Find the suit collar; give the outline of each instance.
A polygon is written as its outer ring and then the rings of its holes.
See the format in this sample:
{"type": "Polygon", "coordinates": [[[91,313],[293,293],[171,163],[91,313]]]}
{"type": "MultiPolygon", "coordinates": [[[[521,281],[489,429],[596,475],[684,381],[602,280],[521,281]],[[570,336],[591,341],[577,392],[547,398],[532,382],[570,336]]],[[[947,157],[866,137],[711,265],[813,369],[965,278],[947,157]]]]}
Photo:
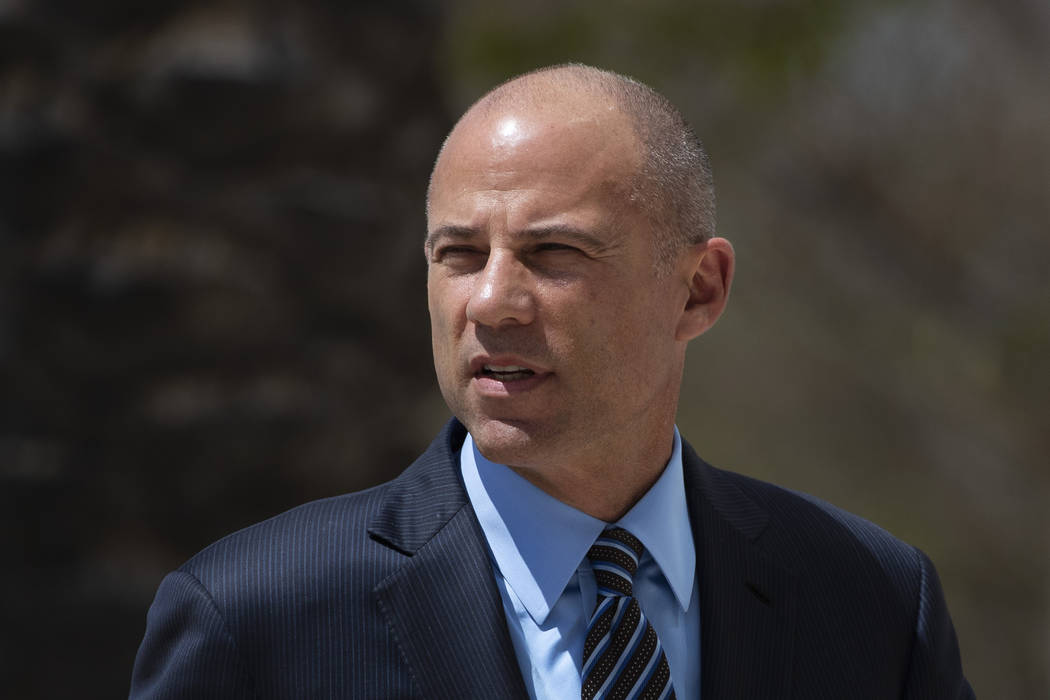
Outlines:
{"type": "MultiPolygon", "coordinates": [[[[769,515],[765,508],[740,489],[736,482],[727,473],[713,467],[700,458],[688,442],[683,441],[683,455],[684,477],[687,494],[694,497],[702,495],[705,502],[727,523],[742,536],[752,542],[756,541],[768,525],[769,515]]],[[[695,502],[691,506],[699,506],[701,502],[695,502]]]]}
{"type": "Polygon", "coordinates": [[[686,488],[697,558],[697,571],[701,609],[701,674],[702,696],[708,698],[784,697],[790,695],[795,617],[795,577],[761,548],[761,537],[769,522],[769,512],[738,486],[739,479],[708,465],[686,443],[683,456],[686,488]]]}
{"type": "Polygon", "coordinates": [[[372,591],[424,697],[491,697],[526,698],[525,687],[507,628],[501,599],[494,580],[492,566],[476,516],[467,499],[455,457],[467,432],[457,420],[450,421],[424,454],[388,487],[387,493],[369,527],[370,537],[405,555],[402,565],[372,591]]]}
{"type": "Polygon", "coordinates": [[[404,554],[412,555],[433,538],[468,502],[457,467],[456,455],[466,435],[466,429],[456,419],[449,421],[423,454],[389,485],[383,500],[367,531],[371,537],[404,554]]]}

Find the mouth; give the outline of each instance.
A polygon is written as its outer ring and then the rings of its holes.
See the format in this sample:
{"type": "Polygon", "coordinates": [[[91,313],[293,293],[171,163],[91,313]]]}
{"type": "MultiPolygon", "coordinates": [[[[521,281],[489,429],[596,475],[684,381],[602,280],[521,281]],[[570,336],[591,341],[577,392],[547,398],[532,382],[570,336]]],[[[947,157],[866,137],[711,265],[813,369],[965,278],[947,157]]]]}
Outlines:
{"type": "Polygon", "coordinates": [[[473,385],[480,395],[489,399],[502,400],[512,396],[521,396],[537,389],[552,377],[552,372],[523,358],[510,355],[504,356],[487,356],[481,355],[474,358],[471,362],[473,385]]]}
{"type": "Polygon", "coordinates": [[[511,382],[526,379],[536,375],[532,369],[518,365],[498,365],[486,364],[481,367],[476,376],[490,378],[502,382],[511,382]]]}

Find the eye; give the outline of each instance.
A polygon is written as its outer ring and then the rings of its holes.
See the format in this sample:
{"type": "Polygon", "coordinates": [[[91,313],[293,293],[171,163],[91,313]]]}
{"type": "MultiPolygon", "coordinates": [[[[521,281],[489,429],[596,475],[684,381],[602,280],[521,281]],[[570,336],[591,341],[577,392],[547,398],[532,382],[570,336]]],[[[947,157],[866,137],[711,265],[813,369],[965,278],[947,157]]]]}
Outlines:
{"type": "Polygon", "coordinates": [[[453,258],[480,254],[480,251],[473,247],[461,245],[448,245],[435,248],[433,255],[435,261],[441,261],[447,258],[453,258]]]}
{"type": "Polygon", "coordinates": [[[579,249],[572,245],[556,242],[545,242],[535,246],[535,251],[540,253],[553,252],[581,252],[579,249]]]}
{"type": "Polygon", "coordinates": [[[455,269],[463,269],[479,267],[483,265],[488,252],[469,245],[446,245],[435,248],[432,257],[432,263],[445,265],[455,269]]]}

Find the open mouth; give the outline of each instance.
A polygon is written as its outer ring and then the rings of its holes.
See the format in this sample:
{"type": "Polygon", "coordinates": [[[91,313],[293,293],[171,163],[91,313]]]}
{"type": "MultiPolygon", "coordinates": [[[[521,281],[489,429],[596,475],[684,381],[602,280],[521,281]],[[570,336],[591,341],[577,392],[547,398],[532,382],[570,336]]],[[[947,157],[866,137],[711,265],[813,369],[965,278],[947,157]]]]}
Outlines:
{"type": "Polygon", "coordinates": [[[480,376],[492,378],[503,382],[507,382],[524,379],[534,376],[535,372],[533,370],[520,366],[513,365],[507,366],[485,365],[481,368],[480,376]]]}

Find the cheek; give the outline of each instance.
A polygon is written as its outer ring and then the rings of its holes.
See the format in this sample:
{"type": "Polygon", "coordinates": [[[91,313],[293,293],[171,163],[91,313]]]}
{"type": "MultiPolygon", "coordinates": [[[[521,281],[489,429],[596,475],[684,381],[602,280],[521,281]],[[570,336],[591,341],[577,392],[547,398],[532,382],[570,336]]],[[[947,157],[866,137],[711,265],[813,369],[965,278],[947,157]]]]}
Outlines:
{"type": "Polygon", "coordinates": [[[430,312],[433,363],[437,380],[443,396],[450,405],[455,398],[451,392],[455,382],[456,352],[455,335],[449,327],[448,320],[441,308],[431,305],[430,312]]]}
{"type": "Polygon", "coordinates": [[[428,306],[431,322],[432,332],[436,342],[440,335],[446,334],[455,327],[459,310],[463,308],[458,302],[458,297],[456,287],[444,281],[429,279],[428,284],[428,306]]]}
{"type": "Polygon", "coordinates": [[[465,298],[462,288],[447,281],[431,279],[428,283],[428,305],[431,329],[433,359],[439,381],[444,392],[456,379],[462,358],[462,342],[466,325],[465,298]]]}
{"type": "Polygon", "coordinates": [[[674,363],[674,326],[657,300],[644,300],[635,299],[626,301],[616,312],[609,330],[606,345],[611,361],[615,363],[624,383],[647,385],[659,381],[666,369],[674,363]]]}
{"type": "Polygon", "coordinates": [[[434,295],[430,293],[428,301],[428,306],[430,321],[433,354],[436,366],[440,370],[447,354],[446,349],[449,343],[450,334],[444,308],[440,304],[436,303],[434,295]]]}

